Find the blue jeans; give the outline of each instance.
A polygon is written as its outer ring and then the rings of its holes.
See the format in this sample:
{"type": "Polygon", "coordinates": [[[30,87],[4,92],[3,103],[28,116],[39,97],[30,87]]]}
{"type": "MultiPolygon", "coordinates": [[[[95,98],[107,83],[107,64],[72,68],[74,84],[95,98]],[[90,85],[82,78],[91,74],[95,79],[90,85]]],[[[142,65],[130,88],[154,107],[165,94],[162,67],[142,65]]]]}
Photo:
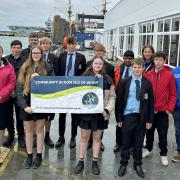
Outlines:
{"type": "Polygon", "coordinates": [[[176,109],[173,114],[175,126],[175,135],[176,139],[177,149],[178,154],[180,154],[180,109],[176,109]]]}

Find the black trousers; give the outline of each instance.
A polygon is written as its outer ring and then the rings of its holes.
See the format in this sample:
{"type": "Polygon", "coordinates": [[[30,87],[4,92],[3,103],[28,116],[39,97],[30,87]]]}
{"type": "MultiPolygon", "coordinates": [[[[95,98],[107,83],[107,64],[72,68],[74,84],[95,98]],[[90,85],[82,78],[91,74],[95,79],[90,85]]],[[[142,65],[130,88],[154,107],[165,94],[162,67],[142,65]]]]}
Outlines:
{"type": "Polygon", "coordinates": [[[17,105],[16,100],[17,99],[11,98],[10,101],[11,105],[11,109],[12,109],[10,114],[10,118],[11,117],[9,122],[7,128],[9,135],[9,136],[14,137],[14,119],[13,115],[14,113],[14,109],[15,107],[16,123],[16,127],[18,135],[18,137],[23,137],[24,135],[24,128],[23,121],[24,120],[20,119],[20,107],[17,105]]]}
{"type": "Polygon", "coordinates": [[[154,137],[154,132],[156,128],[158,133],[159,139],[159,143],[158,143],[160,150],[160,155],[162,156],[166,156],[167,154],[167,137],[168,129],[169,125],[168,116],[166,112],[157,112],[159,113],[155,113],[154,118],[154,122],[151,129],[147,130],[146,135],[146,149],[149,149],[147,150],[152,151],[153,147],[154,137]]]}
{"type": "MultiPolygon", "coordinates": [[[[59,136],[64,137],[66,125],[66,113],[60,113],[59,116],[59,136]]],[[[78,123],[77,121],[76,114],[71,114],[71,137],[75,138],[77,134],[78,123]]]]}
{"type": "Polygon", "coordinates": [[[141,165],[142,163],[142,150],[144,138],[145,132],[145,125],[140,122],[140,117],[138,113],[131,113],[133,114],[125,115],[123,118],[122,135],[122,142],[121,159],[120,164],[127,166],[129,158],[130,158],[130,148],[134,147],[133,148],[134,150],[133,155],[134,161],[134,165],[141,165]]]}
{"type": "Polygon", "coordinates": [[[122,144],[122,128],[117,126],[116,127],[116,146],[117,144],[120,148],[122,144]]]}

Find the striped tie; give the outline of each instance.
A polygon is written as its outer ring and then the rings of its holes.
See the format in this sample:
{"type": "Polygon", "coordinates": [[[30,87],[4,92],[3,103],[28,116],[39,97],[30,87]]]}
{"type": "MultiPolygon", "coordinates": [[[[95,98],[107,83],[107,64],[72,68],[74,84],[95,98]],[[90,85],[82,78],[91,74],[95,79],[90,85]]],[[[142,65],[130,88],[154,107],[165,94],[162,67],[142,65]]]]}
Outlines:
{"type": "Polygon", "coordinates": [[[139,80],[135,80],[136,86],[136,98],[138,102],[140,99],[141,94],[140,85],[140,81],[139,80]]]}
{"type": "Polygon", "coordinates": [[[67,71],[67,77],[69,73],[72,68],[72,58],[73,54],[71,54],[73,53],[69,54],[69,57],[67,71]]]}

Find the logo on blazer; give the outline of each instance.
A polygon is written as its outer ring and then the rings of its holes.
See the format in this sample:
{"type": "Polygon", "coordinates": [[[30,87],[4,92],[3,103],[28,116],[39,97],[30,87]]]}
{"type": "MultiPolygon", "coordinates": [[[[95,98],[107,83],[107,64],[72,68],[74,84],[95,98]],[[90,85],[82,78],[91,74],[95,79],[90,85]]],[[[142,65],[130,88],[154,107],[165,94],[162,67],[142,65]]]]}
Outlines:
{"type": "Polygon", "coordinates": [[[148,94],[146,92],[144,95],[144,99],[147,100],[148,98],[148,94]]]}

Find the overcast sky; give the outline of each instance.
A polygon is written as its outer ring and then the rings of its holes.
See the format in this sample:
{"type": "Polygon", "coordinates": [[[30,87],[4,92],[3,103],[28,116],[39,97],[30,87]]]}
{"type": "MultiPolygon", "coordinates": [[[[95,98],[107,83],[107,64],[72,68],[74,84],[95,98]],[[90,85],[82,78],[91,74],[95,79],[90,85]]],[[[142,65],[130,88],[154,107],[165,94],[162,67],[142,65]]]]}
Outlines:
{"type": "MultiPolygon", "coordinates": [[[[54,15],[59,15],[67,19],[68,0],[0,0],[0,30],[4,30],[7,25],[14,25],[35,26],[44,26],[45,21],[49,18],[53,19],[54,15]]],[[[71,0],[72,4],[72,9],[73,15],[84,12],[86,14],[96,14],[100,13],[100,8],[104,1],[102,0],[71,0]]],[[[107,9],[109,9],[113,7],[119,0],[107,0],[107,9]]]]}

